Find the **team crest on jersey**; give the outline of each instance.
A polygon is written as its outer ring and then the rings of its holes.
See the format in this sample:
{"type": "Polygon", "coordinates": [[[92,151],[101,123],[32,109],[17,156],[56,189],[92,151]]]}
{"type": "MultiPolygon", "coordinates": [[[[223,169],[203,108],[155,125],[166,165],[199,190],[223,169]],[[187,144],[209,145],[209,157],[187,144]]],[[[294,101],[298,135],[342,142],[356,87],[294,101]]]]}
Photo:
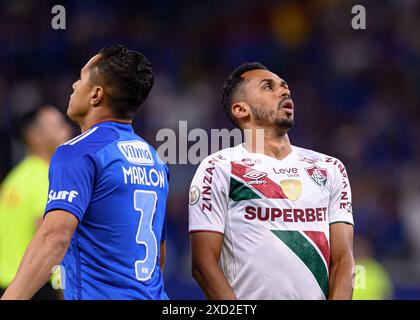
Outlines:
{"type": "Polygon", "coordinates": [[[281,186],[284,193],[288,199],[295,201],[299,198],[302,192],[302,184],[300,180],[294,179],[288,179],[280,181],[280,186],[281,186]]]}
{"type": "Polygon", "coordinates": [[[190,205],[193,205],[197,203],[199,199],[200,195],[200,191],[198,187],[196,186],[192,186],[190,189],[189,201],[190,205]]]}
{"type": "Polygon", "coordinates": [[[123,141],[118,143],[118,147],[121,152],[128,161],[134,164],[141,165],[154,165],[153,157],[148,144],[145,142],[136,140],[132,141],[123,141]]]}
{"type": "Polygon", "coordinates": [[[328,175],[328,173],[326,169],[318,167],[317,165],[313,165],[312,167],[306,168],[305,169],[309,176],[316,184],[322,188],[324,188],[327,183],[328,175]]]}

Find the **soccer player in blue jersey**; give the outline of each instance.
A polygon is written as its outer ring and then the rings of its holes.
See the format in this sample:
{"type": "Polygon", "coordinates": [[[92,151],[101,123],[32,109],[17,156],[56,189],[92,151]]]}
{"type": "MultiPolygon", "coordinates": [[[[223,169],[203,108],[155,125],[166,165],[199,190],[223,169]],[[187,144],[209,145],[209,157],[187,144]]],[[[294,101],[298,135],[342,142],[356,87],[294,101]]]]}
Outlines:
{"type": "Polygon", "coordinates": [[[150,62],[140,53],[121,46],[115,46],[102,49],[81,70],[80,78],[73,84],[74,91],[70,98],[67,115],[81,127],[82,134],[59,147],[51,160],[49,173],[50,185],[43,223],[24,254],[17,275],[4,294],[2,299],[29,299],[47,282],[54,267],[62,263],[62,285],[65,299],[168,299],[164,289],[162,274],[165,254],[166,223],[165,209],[168,190],[168,170],[152,147],[134,133],[131,125],[133,117],[148,95],[153,85],[154,77],[150,62]]]}

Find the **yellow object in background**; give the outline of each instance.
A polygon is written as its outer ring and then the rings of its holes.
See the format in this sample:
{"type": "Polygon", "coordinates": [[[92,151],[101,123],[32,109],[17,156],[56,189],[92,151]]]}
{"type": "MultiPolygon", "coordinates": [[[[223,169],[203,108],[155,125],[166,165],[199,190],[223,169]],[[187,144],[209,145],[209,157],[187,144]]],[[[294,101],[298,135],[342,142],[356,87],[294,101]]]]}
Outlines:
{"type": "Polygon", "coordinates": [[[36,223],[38,219],[42,218],[48,193],[48,163],[42,159],[34,156],[27,156],[10,172],[3,182],[0,191],[0,287],[6,288],[13,279],[16,273],[22,257],[28,245],[36,231],[36,223]]]}
{"type": "Polygon", "coordinates": [[[356,261],[356,270],[355,283],[353,295],[353,300],[384,300],[391,299],[393,294],[393,284],[387,272],[381,264],[372,258],[367,258],[356,261]]]}
{"type": "Polygon", "coordinates": [[[305,42],[309,35],[309,31],[310,31],[306,16],[301,6],[290,4],[281,4],[272,12],[271,19],[271,28],[273,33],[280,42],[284,45],[288,47],[296,47],[300,45],[305,42]]]}

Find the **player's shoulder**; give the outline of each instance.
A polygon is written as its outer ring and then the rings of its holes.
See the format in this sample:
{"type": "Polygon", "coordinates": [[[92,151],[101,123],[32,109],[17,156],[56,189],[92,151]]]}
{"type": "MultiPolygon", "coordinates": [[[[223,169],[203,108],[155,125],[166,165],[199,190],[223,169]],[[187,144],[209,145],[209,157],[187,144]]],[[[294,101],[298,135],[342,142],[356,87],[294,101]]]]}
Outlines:
{"type": "Polygon", "coordinates": [[[333,171],[343,173],[345,172],[345,167],[343,163],[339,158],[323,153],[309,149],[304,148],[295,146],[293,146],[296,153],[299,161],[307,163],[311,165],[319,165],[323,167],[329,168],[333,171]]]}
{"type": "Polygon", "coordinates": [[[94,126],[94,127],[64,143],[58,147],[55,153],[54,152],[53,160],[60,160],[71,161],[76,159],[81,158],[86,155],[90,155],[94,154],[100,150],[104,148],[115,141],[119,139],[119,135],[116,131],[111,128],[106,127],[94,126]]]}

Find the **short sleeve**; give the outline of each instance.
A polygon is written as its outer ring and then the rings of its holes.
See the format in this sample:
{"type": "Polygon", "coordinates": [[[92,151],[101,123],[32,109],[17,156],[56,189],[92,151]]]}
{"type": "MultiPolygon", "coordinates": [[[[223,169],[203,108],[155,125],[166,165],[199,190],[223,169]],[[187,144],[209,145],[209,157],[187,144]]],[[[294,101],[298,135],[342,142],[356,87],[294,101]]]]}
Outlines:
{"type": "Polygon", "coordinates": [[[349,224],[354,225],[352,210],[352,197],[350,184],[348,176],[345,168],[343,164],[338,160],[334,168],[334,176],[332,182],[329,206],[329,220],[330,224],[341,222],[349,224]]]}
{"type": "Polygon", "coordinates": [[[82,221],[85,212],[90,202],[93,190],[94,180],[96,168],[94,160],[91,155],[87,154],[81,155],[74,152],[66,152],[67,150],[61,147],[56,152],[51,160],[49,172],[49,182],[48,199],[45,211],[45,215],[52,210],[64,210],[70,212],[77,218],[79,222],[82,221]]]}
{"type": "Polygon", "coordinates": [[[189,232],[210,231],[224,233],[225,225],[225,219],[228,207],[228,182],[222,171],[222,168],[211,161],[203,160],[197,170],[190,186],[189,201],[189,232]]]}

